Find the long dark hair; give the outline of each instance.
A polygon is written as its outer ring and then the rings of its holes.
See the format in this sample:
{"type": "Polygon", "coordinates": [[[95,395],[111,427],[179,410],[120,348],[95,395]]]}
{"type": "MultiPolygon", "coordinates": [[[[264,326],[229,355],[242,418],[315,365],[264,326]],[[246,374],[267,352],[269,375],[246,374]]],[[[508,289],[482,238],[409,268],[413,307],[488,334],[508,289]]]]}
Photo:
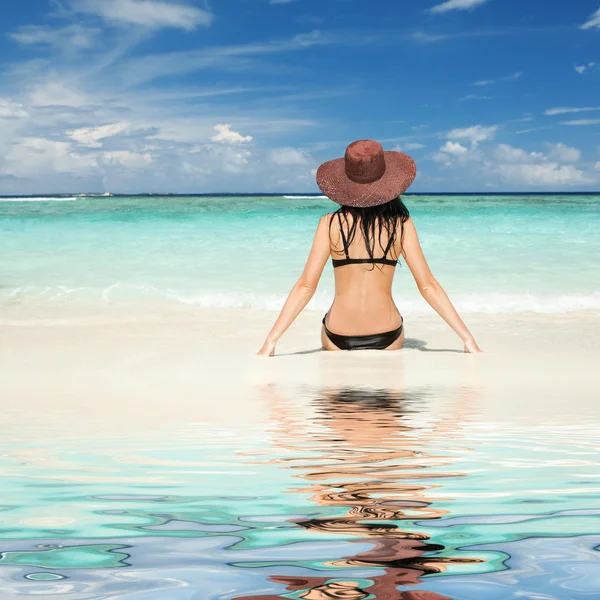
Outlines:
{"type": "MultiPolygon", "coordinates": [[[[346,227],[347,231],[346,238],[349,247],[356,235],[357,228],[360,227],[365,243],[369,259],[377,258],[374,256],[376,241],[384,252],[386,246],[382,242],[382,234],[385,230],[387,234],[386,238],[390,248],[393,249],[398,238],[398,224],[400,224],[399,238],[400,242],[400,255],[402,251],[404,228],[404,224],[409,217],[409,211],[400,197],[378,206],[364,208],[358,207],[342,206],[332,214],[330,222],[330,233],[333,220],[339,218],[346,227]]],[[[390,258],[397,259],[399,255],[390,258]]]]}

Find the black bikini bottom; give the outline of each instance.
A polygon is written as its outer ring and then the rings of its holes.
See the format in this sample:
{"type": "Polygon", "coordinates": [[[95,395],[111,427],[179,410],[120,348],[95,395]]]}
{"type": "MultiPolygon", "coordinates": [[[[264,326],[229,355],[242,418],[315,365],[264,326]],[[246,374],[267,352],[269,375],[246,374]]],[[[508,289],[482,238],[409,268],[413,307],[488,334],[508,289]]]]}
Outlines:
{"type": "Polygon", "coordinates": [[[334,345],[341,350],[353,350],[370,349],[383,350],[387,348],[397,340],[401,336],[403,329],[403,321],[399,328],[388,332],[378,334],[357,336],[346,336],[333,333],[328,329],[325,321],[327,316],[327,313],[323,319],[324,330],[327,336],[334,345]]]}

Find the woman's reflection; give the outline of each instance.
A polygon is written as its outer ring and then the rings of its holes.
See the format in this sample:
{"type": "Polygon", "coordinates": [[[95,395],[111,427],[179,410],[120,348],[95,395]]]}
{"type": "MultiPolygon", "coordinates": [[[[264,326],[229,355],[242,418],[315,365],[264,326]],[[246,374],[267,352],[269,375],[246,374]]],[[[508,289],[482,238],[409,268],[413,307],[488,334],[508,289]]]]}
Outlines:
{"type": "MultiPolygon", "coordinates": [[[[326,389],[313,399],[316,417],[308,422],[300,418],[272,385],[260,390],[268,404],[271,417],[277,424],[275,447],[294,451],[295,458],[279,458],[274,461],[299,472],[297,476],[311,484],[288,491],[311,494],[311,500],[322,506],[334,506],[345,510],[343,515],[293,521],[308,530],[359,536],[351,541],[370,544],[370,550],[327,563],[331,567],[383,567],[383,574],[369,578],[369,584],[339,578],[272,576],[269,580],[286,586],[287,592],[295,592],[294,597],[315,600],[335,598],[352,600],[366,598],[416,600],[441,600],[445,597],[433,592],[419,591],[399,591],[398,587],[418,584],[422,575],[443,572],[448,564],[482,562],[478,559],[438,556],[445,546],[430,543],[428,534],[401,527],[398,522],[440,518],[448,512],[434,507],[431,497],[439,487],[438,478],[465,476],[439,467],[449,466],[451,457],[429,453],[428,448],[434,440],[438,449],[446,439],[460,436],[461,426],[469,417],[476,394],[471,388],[463,390],[450,409],[435,422],[417,426],[413,418],[427,400],[425,396],[407,395],[398,390],[326,389]],[[310,450],[311,457],[297,457],[300,450],[310,450]]],[[[238,600],[271,600],[282,596],[240,596],[238,600]]]]}

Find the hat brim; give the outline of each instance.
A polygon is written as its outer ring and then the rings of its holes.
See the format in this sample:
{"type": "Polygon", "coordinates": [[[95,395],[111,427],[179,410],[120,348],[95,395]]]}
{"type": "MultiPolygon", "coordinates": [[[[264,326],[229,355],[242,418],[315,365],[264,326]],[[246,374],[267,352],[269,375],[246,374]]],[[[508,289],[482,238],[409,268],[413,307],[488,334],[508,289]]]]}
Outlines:
{"type": "Polygon", "coordinates": [[[345,169],[345,158],[338,158],[324,163],[318,168],[316,176],[317,184],[327,198],[341,205],[357,207],[369,207],[381,205],[390,201],[404,193],[413,182],[416,176],[416,164],[411,157],[403,153],[395,151],[384,151],[386,169],[384,175],[374,183],[357,183],[348,178],[345,169]]]}

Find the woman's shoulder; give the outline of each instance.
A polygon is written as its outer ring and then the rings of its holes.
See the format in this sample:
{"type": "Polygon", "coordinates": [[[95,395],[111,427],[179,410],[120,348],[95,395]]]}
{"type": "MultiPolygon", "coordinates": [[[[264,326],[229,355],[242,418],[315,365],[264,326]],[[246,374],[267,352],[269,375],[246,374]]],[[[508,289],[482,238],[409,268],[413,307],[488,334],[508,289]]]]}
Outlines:
{"type": "Polygon", "coordinates": [[[324,237],[330,238],[331,233],[332,221],[336,213],[335,212],[331,212],[325,214],[320,217],[317,227],[317,231],[316,235],[320,235],[324,237]]]}
{"type": "Polygon", "coordinates": [[[325,214],[321,216],[319,220],[319,224],[324,223],[326,223],[328,226],[336,213],[335,212],[331,212],[325,214]]]}

